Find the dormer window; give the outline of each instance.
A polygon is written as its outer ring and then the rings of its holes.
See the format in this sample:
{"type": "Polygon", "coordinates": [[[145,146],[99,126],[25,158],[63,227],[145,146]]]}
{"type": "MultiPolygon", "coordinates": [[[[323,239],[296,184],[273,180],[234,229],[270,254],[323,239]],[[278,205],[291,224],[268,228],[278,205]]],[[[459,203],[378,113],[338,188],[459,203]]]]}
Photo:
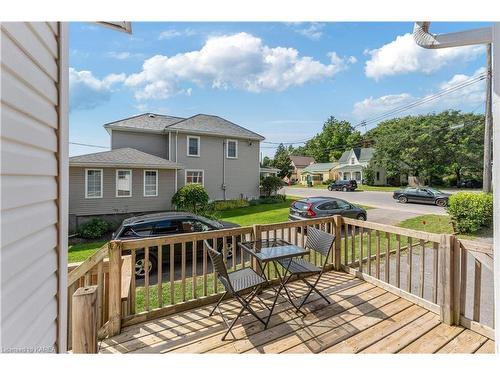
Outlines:
{"type": "Polygon", "coordinates": [[[353,165],[355,164],[355,157],[351,157],[351,161],[350,164],[353,165]]]}

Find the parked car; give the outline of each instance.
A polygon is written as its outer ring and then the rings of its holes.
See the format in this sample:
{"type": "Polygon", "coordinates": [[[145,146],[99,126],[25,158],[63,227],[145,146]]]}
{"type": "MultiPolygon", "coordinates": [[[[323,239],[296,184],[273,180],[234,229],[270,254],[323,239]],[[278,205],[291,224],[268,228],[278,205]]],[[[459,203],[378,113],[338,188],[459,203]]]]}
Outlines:
{"type": "Polygon", "coordinates": [[[481,188],[482,186],[482,182],[478,180],[474,179],[465,179],[458,182],[457,183],[457,187],[460,188],[481,188]]]}
{"type": "Polygon", "coordinates": [[[295,201],[290,207],[289,214],[289,220],[293,221],[298,220],[302,220],[314,218],[325,217],[335,215],[339,215],[360,220],[367,220],[367,214],[366,210],[342,199],[329,197],[311,197],[295,201]]]}
{"type": "Polygon", "coordinates": [[[345,191],[343,192],[349,191],[353,191],[358,188],[356,180],[338,180],[334,182],[330,184],[329,183],[328,190],[330,191],[334,191],[332,190],[339,191],[345,191]]]}
{"type": "MultiPolygon", "coordinates": [[[[239,227],[239,225],[228,222],[211,220],[207,218],[186,212],[164,212],[160,213],[137,216],[125,219],[117,231],[113,233],[112,239],[117,240],[148,238],[186,233],[202,232],[222,229],[239,227]]],[[[137,249],[136,253],[135,272],[136,276],[140,278],[144,277],[146,268],[151,273],[157,271],[158,261],[158,251],[157,247],[151,247],[149,253],[149,265],[146,267],[144,257],[144,249],[137,249]]],[[[166,245],[162,247],[162,264],[170,264],[170,245],[166,245]]],[[[180,244],[174,245],[174,263],[180,263],[182,257],[180,244]]],[[[192,259],[193,248],[192,243],[186,243],[186,262],[192,259]]],[[[227,257],[233,256],[233,245],[231,239],[227,239],[227,257]]],[[[197,257],[203,257],[203,241],[197,241],[197,257]]],[[[218,249],[222,250],[222,239],[220,239],[217,245],[218,249]]]]}
{"type": "Polygon", "coordinates": [[[410,187],[400,190],[394,191],[393,198],[397,200],[401,203],[409,203],[407,202],[421,203],[434,204],[441,207],[445,207],[448,203],[448,199],[451,194],[445,193],[433,188],[428,187],[422,188],[415,188],[410,187]]]}

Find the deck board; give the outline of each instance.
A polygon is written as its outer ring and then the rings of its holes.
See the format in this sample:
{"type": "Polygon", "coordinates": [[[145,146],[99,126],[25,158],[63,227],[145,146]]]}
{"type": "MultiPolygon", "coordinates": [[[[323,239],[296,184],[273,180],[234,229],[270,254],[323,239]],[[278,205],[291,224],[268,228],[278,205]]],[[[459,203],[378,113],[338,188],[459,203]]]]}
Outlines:
{"type": "MultiPolygon", "coordinates": [[[[462,327],[453,327],[440,323],[438,315],[431,312],[385,290],[343,272],[328,272],[322,278],[319,287],[332,303],[328,304],[314,292],[304,306],[305,316],[296,313],[285,299],[281,298],[277,304],[267,330],[263,330],[262,324],[250,315],[243,316],[235,325],[232,332],[225,341],[220,340],[226,329],[219,314],[209,315],[213,305],[209,305],[124,328],[121,334],[100,342],[100,353],[307,353],[490,353],[494,352],[494,341],[462,327]]],[[[240,307],[233,299],[222,303],[222,307],[231,319],[240,307]]],[[[290,283],[290,289],[300,297],[306,290],[302,282],[290,283]]],[[[267,310],[257,301],[253,306],[260,316],[266,316],[267,310]]],[[[261,296],[268,300],[273,294],[267,289],[261,296]]]]}

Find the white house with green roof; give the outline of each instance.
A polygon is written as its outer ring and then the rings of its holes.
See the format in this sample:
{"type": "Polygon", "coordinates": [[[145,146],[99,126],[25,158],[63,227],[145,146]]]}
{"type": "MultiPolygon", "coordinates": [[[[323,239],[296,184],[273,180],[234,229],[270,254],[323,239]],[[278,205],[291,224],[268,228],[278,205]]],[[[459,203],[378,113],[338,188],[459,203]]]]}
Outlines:
{"type": "Polygon", "coordinates": [[[330,162],[326,163],[315,163],[311,164],[302,170],[300,181],[303,185],[307,185],[308,181],[312,182],[313,185],[321,184],[321,183],[330,179],[337,179],[339,176],[336,168],[340,164],[337,162],[330,162]]]}
{"type": "MultiPolygon", "coordinates": [[[[339,174],[340,178],[344,180],[356,180],[359,184],[364,180],[364,170],[370,162],[374,154],[375,150],[374,148],[354,148],[344,152],[339,160],[336,170],[339,174]]],[[[387,178],[385,169],[379,167],[375,167],[374,180],[374,185],[387,185],[387,178]]]]}

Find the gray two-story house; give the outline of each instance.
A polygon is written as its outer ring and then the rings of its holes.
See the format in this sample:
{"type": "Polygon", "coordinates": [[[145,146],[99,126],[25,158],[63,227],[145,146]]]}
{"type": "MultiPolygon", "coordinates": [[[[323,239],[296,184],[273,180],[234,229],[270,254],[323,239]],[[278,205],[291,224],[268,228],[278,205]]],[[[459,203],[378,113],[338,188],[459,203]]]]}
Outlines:
{"type": "Polygon", "coordinates": [[[70,158],[70,229],[74,230],[81,222],[96,216],[102,216],[119,221],[125,216],[142,213],[162,211],[171,209],[171,198],[179,188],[187,184],[196,183],[203,185],[208,192],[211,200],[219,200],[245,198],[249,199],[259,197],[259,161],[260,143],[264,137],[218,116],[200,114],[187,118],[183,118],[149,113],[108,123],[104,125],[111,137],[111,151],[82,155],[70,158]]]}

